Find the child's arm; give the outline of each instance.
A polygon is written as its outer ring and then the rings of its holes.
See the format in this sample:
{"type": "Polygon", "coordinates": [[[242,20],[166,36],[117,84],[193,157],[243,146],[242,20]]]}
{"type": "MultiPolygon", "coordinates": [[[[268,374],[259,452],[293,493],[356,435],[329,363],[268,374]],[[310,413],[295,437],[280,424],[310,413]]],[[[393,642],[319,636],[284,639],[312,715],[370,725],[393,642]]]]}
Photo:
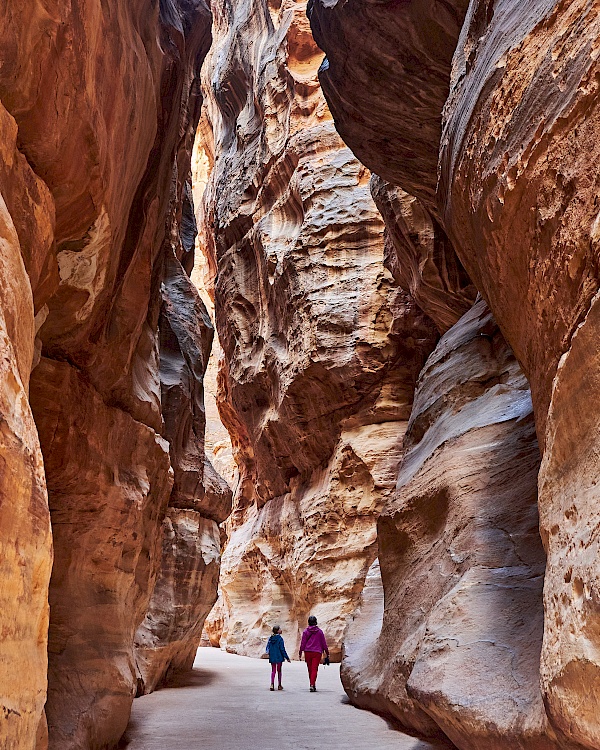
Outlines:
{"type": "Polygon", "coordinates": [[[283,639],[282,640],[282,648],[283,654],[286,660],[287,661],[291,663],[291,661],[287,653],[283,639]]]}

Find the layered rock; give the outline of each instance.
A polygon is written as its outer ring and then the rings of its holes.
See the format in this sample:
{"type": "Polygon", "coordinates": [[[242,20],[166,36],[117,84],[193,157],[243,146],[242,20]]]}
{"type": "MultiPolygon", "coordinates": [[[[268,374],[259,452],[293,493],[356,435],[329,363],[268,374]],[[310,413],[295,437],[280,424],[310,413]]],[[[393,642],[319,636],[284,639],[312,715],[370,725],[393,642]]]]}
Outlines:
{"type": "Polygon", "coordinates": [[[496,3],[493,15],[484,13],[483,3],[472,4],[455,59],[453,87],[445,115],[445,135],[441,157],[442,187],[438,201],[468,269],[487,298],[530,379],[540,440],[544,453],[539,483],[541,528],[548,557],[545,591],[546,620],[542,665],[542,684],[549,715],[556,728],[570,740],[592,749],[600,745],[600,722],[595,708],[600,688],[598,613],[599,577],[597,538],[600,522],[596,507],[598,425],[596,360],[598,268],[597,137],[600,120],[597,50],[600,38],[599,3],[537,2],[516,12],[512,3],[496,3]]]}
{"type": "MultiPolygon", "coordinates": [[[[6,330],[2,345],[7,401],[1,457],[11,467],[10,484],[0,489],[10,493],[11,514],[2,523],[0,543],[7,568],[1,581],[9,599],[0,616],[6,638],[1,663],[11,674],[2,677],[2,736],[15,748],[33,748],[39,724],[43,743],[48,578],[51,554],[43,476],[45,471],[55,529],[55,562],[50,589],[51,610],[48,710],[51,748],[90,748],[110,747],[124,730],[136,684],[133,638],[147,608],[160,562],[161,528],[173,480],[167,442],[163,439],[158,332],[164,260],[171,252],[189,273],[194,260],[185,185],[201,102],[198,74],[210,41],[210,13],[204,2],[85,3],[27,1],[0,9],[0,122],[3,270],[0,317],[6,330]],[[27,404],[28,373],[44,354],[32,378],[32,407],[41,439],[44,467],[27,404]],[[27,669],[15,665],[17,650],[27,669]]],[[[198,495],[221,518],[228,500],[213,492],[198,495]]],[[[212,541],[197,544],[195,563],[204,558],[213,578],[212,541]]],[[[204,597],[209,587],[203,577],[186,572],[182,577],[204,597]]],[[[197,403],[180,404],[180,414],[197,412],[197,403]]],[[[204,469],[204,452],[200,449],[200,482],[204,469]]]]}
{"type": "Polygon", "coordinates": [[[452,59],[465,14],[469,5],[469,0],[446,0],[442,3],[431,0],[408,0],[399,4],[394,0],[311,0],[308,10],[316,42],[327,56],[320,71],[320,79],[339,132],[358,158],[378,175],[417,197],[429,208],[436,207],[437,160],[441,131],[441,112],[448,95],[452,59]]]}
{"type": "MultiPolygon", "coordinates": [[[[438,152],[440,182],[429,208],[438,217],[469,274],[486,299],[530,381],[538,435],[543,454],[539,485],[541,530],[548,557],[545,591],[545,623],[541,675],[545,705],[561,742],[590,748],[599,746],[600,731],[595,708],[598,690],[597,579],[597,536],[595,447],[598,420],[594,406],[596,364],[587,347],[595,340],[595,303],[598,287],[596,181],[598,114],[598,3],[563,3],[553,0],[522,4],[471,0],[450,72],[447,53],[432,48],[424,53],[418,41],[427,24],[407,36],[396,35],[395,44],[411,46],[417,60],[426,62],[433,52],[451,82],[450,98],[428,96],[431,112],[420,101],[410,108],[420,127],[428,128],[432,111],[437,123],[443,112],[443,133],[438,152]]],[[[374,129],[378,138],[391,130],[372,113],[371,92],[390,71],[389,56],[370,42],[391,28],[377,21],[371,6],[363,4],[377,30],[354,41],[352,59],[369,57],[369,65],[346,81],[344,106],[337,109],[341,125],[350,110],[364,132],[374,129]]],[[[314,3],[315,29],[331,62],[323,71],[323,86],[335,103],[338,99],[335,59],[348,53],[342,35],[356,32],[349,22],[352,3],[314,3]],[[343,34],[330,32],[337,24],[344,28],[343,34]]],[[[431,177],[415,188],[413,175],[391,159],[392,168],[384,176],[416,195],[425,195],[432,183],[431,177]]],[[[407,138],[421,154],[421,138],[402,112],[395,122],[399,138],[407,138]]],[[[396,86],[413,86],[413,77],[397,68],[396,86]]],[[[407,100],[397,96],[385,104],[398,113],[407,100]]],[[[365,164],[378,167],[375,157],[364,151],[365,164]]]]}
{"type": "MultiPolygon", "coordinates": [[[[556,747],[548,728],[539,685],[539,659],[543,628],[542,590],[545,558],[538,531],[536,486],[539,458],[528,385],[484,303],[479,301],[442,339],[421,373],[405,442],[406,452],[400,470],[396,495],[385,506],[378,523],[381,575],[386,596],[380,638],[366,648],[359,638],[355,655],[351,630],[343,672],[344,685],[355,704],[391,714],[405,726],[432,737],[440,730],[459,747],[471,750],[556,747]]],[[[375,575],[371,590],[377,592],[375,575]]]]}
{"type": "Polygon", "coordinates": [[[220,536],[218,524],[192,510],[168,508],[162,531],[162,558],[160,571],[146,615],[136,634],[136,663],[139,676],[138,693],[148,693],[177,674],[191,669],[201,638],[205,619],[216,601],[220,567],[220,536]]]}
{"type": "Polygon", "coordinates": [[[43,712],[46,695],[48,602],[48,585],[52,560],[52,547],[43,460],[28,397],[30,372],[34,358],[35,325],[32,285],[49,249],[53,220],[52,202],[45,186],[34,174],[16,147],[17,124],[0,104],[0,633],[0,735],[6,748],[34,748],[39,730],[39,747],[44,745],[45,723],[43,712]],[[18,233],[15,225],[23,214],[27,216],[37,208],[38,222],[31,222],[18,233]]]}
{"type": "Polygon", "coordinates": [[[440,333],[446,333],[471,306],[475,300],[476,290],[457,256],[451,243],[439,223],[424,206],[420,200],[373,174],[371,181],[371,192],[385,223],[385,264],[392,274],[399,287],[409,292],[418,306],[434,322],[440,333]]]}
{"type": "Polygon", "coordinates": [[[216,323],[225,357],[220,375],[220,413],[231,434],[240,476],[223,564],[224,646],[240,653],[259,654],[275,619],[282,625],[291,649],[311,610],[318,616],[338,657],[346,621],[356,603],[367,571],[375,556],[375,517],[393,486],[417,373],[438,337],[434,327],[383,267],[383,225],[369,193],[369,177],[336,133],[316,78],[321,56],[310,35],[304,3],[284,2],[279,8],[258,0],[247,4],[229,3],[215,10],[215,50],[207,62],[205,82],[208,122],[212,128],[206,160],[214,165],[204,196],[203,218],[215,287],[216,323]]]}
{"type": "Polygon", "coordinates": [[[169,442],[171,461],[174,471],[174,483],[163,527],[162,556],[159,574],[147,612],[135,638],[139,693],[149,692],[179,672],[191,669],[207,615],[216,601],[220,566],[220,532],[218,526],[231,512],[232,493],[226,483],[214,470],[204,451],[205,414],[202,379],[208,363],[212,340],[212,328],[207,311],[196,289],[175,256],[171,255],[166,261],[160,322],[160,368],[162,407],[165,423],[164,433],[169,442]]]}
{"type": "Polygon", "coordinates": [[[133,638],[146,609],[153,588],[160,559],[160,530],[172,481],[169,470],[168,444],[151,429],[118,408],[108,407],[92,386],[69,364],[43,358],[32,375],[31,401],[37,422],[44,457],[55,546],[55,557],[50,588],[49,677],[47,710],[51,747],[108,747],[118,741],[127,724],[135,683],[133,638]]]}

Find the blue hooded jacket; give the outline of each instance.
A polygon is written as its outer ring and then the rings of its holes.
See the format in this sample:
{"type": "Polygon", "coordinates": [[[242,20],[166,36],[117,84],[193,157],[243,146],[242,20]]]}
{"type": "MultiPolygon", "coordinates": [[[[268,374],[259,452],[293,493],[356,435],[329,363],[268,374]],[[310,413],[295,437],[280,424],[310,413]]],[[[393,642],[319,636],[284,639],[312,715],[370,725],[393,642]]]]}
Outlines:
{"type": "Polygon", "coordinates": [[[281,663],[285,660],[289,659],[285,646],[283,638],[280,634],[270,636],[266,646],[266,652],[269,656],[269,661],[271,664],[276,663],[281,663]]]}

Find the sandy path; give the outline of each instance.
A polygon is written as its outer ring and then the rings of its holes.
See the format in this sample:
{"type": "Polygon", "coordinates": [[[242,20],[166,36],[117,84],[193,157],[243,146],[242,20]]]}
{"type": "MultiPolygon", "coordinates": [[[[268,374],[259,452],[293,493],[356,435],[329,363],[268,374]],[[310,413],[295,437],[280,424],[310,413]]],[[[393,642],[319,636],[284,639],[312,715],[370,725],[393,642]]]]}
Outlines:
{"type": "Polygon", "coordinates": [[[390,728],[385,720],[349,705],[339,679],[339,664],[320,668],[316,694],[309,693],[306,667],[304,663],[283,664],[283,681],[285,691],[272,693],[268,690],[270,671],[268,662],[227,654],[216,649],[204,648],[198,651],[194,671],[176,686],[135,700],[130,725],[121,747],[131,750],[432,750],[436,746],[411,738],[390,728]]]}

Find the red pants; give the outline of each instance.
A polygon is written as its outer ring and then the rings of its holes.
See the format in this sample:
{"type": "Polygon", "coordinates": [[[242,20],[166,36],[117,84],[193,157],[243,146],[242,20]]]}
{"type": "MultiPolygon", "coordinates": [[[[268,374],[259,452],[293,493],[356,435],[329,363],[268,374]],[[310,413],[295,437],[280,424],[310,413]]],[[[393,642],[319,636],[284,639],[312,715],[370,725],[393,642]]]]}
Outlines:
{"type": "Polygon", "coordinates": [[[278,663],[271,663],[272,670],[271,679],[271,684],[274,685],[275,681],[276,671],[277,673],[279,686],[282,684],[282,662],[278,663]]]}
{"type": "Polygon", "coordinates": [[[316,682],[319,665],[321,661],[322,652],[305,651],[305,658],[308,670],[309,676],[309,682],[311,686],[316,684],[316,682]]]}

